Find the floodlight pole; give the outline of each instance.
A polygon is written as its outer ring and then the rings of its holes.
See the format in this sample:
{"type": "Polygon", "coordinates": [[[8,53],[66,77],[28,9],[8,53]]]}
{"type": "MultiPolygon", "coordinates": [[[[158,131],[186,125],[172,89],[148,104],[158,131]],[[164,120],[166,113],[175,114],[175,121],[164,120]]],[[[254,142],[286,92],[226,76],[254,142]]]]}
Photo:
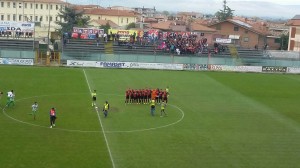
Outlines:
{"type": "Polygon", "coordinates": [[[50,2],[48,5],[48,36],[47,34],[48,39],[47,52],[49,52],[50,36],[50,2]]]}
{"type": "Polygon", "coordinates": [[[36,4],[35,0],[34,1],[33,10],[34,8],[33,13],[33,17],[31,21],[32,22],[34,22],[34,26],[33,37],[33,51],[35,51],[35,25],[36,27],[35,22],[36,22],[35,19],[35,4],[36,6],[35,2],[36,4]]]}
{"type": "Polygon", "coordinates": [[[46,58],[47,56],[46,60],[49,60],[49,64],[50,64],[50,60],[51,54],[49,49],[50,39],[50,2],[48,5],[48,32],[47,39],[48,37],[47,43],[48,43],[47,45],[46,58]]]}

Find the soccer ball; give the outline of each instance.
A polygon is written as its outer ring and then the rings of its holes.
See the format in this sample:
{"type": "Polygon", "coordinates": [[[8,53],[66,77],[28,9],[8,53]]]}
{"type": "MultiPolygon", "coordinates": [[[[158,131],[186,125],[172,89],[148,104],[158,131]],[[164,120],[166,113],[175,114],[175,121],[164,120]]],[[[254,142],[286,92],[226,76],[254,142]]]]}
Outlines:
{"type": "Polygon", "coordinates": [[[96,105],[95,109],[97,110],[98,108],[96,105]]]}

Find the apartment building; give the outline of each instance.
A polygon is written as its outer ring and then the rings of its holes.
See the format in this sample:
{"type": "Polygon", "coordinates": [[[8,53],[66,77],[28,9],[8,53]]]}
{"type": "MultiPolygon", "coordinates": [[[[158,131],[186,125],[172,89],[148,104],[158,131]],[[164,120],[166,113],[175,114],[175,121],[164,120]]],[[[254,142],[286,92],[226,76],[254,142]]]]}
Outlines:
{"type": "Polygon", "coordinates": [[[300,15],[295,15],[290,21],[289,19],[288,25],[290,26],[289,37],[289,41],[288,50],[291,51],[300,51],[300,15]]]}
{"type": "Polygon", "coordinates": [[[63,10],[67,3],[61,0],[0,0],[0,21],[5,21],[28,22],[35,22],[36,31],[35,36],[38,37],[45,37],[47,34],[49,26],[50,24],[50,32],[54,31],[59,26],[54,22],[62,19],[57,16],[61,9],[63,10]]]}
{"type": "Polygon", "coordinates": [[[122,10],[104,9],[84,9],[83,11],[83,15],[89,17],[91,21],[92,20],[109,20],[113,22],[119,26],[121,28],[125,28],[128,24],[132,23],[136,23],[136,18],[137,20],[136,14],[132,11],[122,10]]]}

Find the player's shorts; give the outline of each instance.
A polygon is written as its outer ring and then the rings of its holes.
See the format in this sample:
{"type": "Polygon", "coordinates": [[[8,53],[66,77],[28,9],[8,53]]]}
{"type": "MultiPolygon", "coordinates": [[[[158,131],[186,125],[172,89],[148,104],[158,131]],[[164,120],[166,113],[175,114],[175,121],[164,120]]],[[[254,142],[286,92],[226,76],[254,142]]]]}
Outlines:
{"type": "Polygon", "coordinates": [[[92,100],[95,101],[96,101],[96,97],[92,97],[92,100]]]}

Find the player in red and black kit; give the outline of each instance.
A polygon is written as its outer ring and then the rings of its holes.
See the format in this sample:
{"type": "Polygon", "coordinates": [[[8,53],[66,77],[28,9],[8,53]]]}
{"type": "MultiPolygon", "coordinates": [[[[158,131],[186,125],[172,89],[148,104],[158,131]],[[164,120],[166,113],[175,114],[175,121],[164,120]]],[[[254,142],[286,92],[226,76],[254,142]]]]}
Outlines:
{"type": "Polygon", "coordinates": [[[151,99],[151,89],[149,87],[147,90],[147,103],[150,103],[151,99]]]}
{"type": "Polygon", "coordinates": [[[168,103],[168,95],[166,91],[163,91],[162,96],[162,100],[166,103],[168,103]]]}
{"type": "Polygon", "coordinates": [[[133,94],[133,90],[132,88],[129,92],[129,103],[131,103],[132,104],[134,99],[133,94]]]}
{"type": "Polygon", "coordinates": [[[126,89],[125,98],[125,104],[128,104],[129,102],[129,96],[130,92],[129,94],[130,90],[129,88],[127,91],[126,89]]]}
{"type": "Polygon", "coordinates": [[[145,89],[143,89],[143,104],[146,104],[147,102],[147,90],[145,89]]]}
{"type": "Polygon", "coordinates": [[[158,103],[159,99],[159,91],[158,87],[155,91],[155,102],[158,103]]]}
{"type": "Polygon", "coordinates": [[[138,105],[140,102],[140,90],[138,89],[136,89],[136,101],[138,105]]]}
{"type": "Polygon", "coordinates": [[[133,103],[137,103],[137,90],[133,90],[133,103]]]}
{"type": "Polygon", "coordinates": [[[160,89],[158,95],[158,102],[161,103],[162,101],[162,97],[163,93],[162,89],[160,89]]]}

